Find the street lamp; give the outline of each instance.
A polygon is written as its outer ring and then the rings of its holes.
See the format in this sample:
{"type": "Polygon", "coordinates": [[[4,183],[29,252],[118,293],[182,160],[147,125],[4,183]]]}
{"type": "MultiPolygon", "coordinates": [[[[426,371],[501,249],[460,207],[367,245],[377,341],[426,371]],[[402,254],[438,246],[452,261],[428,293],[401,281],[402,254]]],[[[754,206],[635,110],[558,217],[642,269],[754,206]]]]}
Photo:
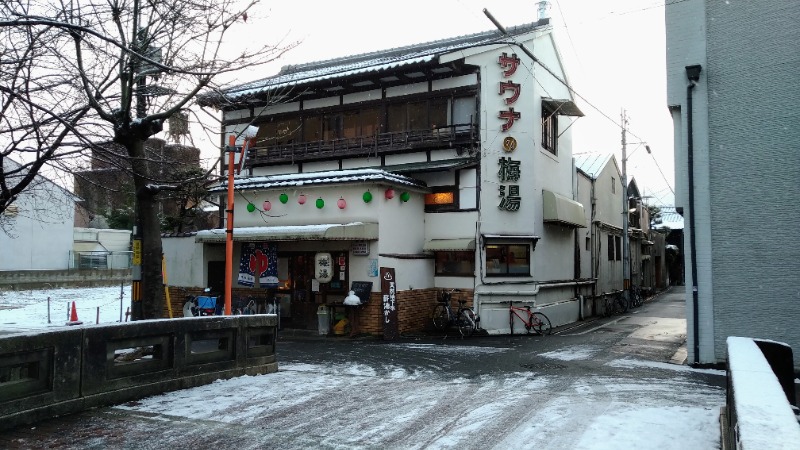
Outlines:
{"type": "Polygon", "coordinates": [[[630,278],[631,267],[630,266],[630,249],[629,226],[629,208],[627,170],[627,160],[643,143],[648,154],[652,154],[649,145],[645,142],[636,142],[631,144],[640,144],[630,155],[627,155],[627,144],[626,140],[627,126],[627,119],[625,110],[621,112],[622,122],[622,183],[623,205],[623,295],[626,301],[629,300],[630,278]]]}

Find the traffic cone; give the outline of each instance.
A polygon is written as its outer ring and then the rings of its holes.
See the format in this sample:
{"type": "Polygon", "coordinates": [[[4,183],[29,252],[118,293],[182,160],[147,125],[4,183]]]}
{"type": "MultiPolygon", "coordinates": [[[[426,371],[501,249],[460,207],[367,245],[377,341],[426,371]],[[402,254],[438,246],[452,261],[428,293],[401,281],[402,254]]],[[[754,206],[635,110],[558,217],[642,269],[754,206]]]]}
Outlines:
{"type": "Polygon", "coordinates": [[[82,324],[82,322],[78,320],[78,319],[75,302],[73,300],[72,304],[70,318],[69,322],[67,322],[67,325],[78,325],[82,324]]]}

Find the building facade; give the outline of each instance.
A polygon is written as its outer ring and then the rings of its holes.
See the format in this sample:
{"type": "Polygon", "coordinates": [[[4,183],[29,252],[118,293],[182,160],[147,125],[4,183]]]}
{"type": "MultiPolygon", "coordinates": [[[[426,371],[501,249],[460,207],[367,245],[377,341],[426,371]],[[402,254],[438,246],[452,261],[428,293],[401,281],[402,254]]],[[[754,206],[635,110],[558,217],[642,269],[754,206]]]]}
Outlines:
{"type": "Polygon", "coordinates": [[[800,243],[797,238],[796,222],[800,209],[796,200],[800,192],[796,178],[800,165],[800,135],[797,81],[800,57],[796,46],[800,33],[795,23],[800,14],[800,3],[779,1],[751,2],[711,2],[692,0],[666,6],[668,100],[675,131],[676,201],[685,219],[685,252],[688,334],[687,340],[688,360],[693,363],[713,363],[724,361],[728,335],[770,339],[787,343],[795,349],[795,367],[799,367],[800,331],[800,297],[797,286],[797,274],[800,269],[800,243]]]}
{"type": "MultiPolygon", "coordinates": [[[[233,228],[236,291],[246,296],[245,286],[268,287],[283,305],[284,324],[313,329],[322,305],[334,313],[353,286],[367,290],[367,303],[359,309],[361,331],[379,333],[388,326],[397,326],[401,332],[429,328],[431,312],[441,292],[455,290],[453,297],[468,300],[481,318],[481,326],[491,334],[509,332],[509,303],[533,305],[548,315],[555,326],[572,322],[580,317],[579,293],[591,291],[593,281],[581,274],[577,245],[579,232],[587,226],[583,206],[573,198],[574,171],[570,123],[583,113],[574,104],[548,19],[508,29],[509,35],[488,32],[379,52],[284,68],[278,75],[203,98],[205,103],[222,109],[224,138],[247,148],[243,174],[236,177],[233,228]],[[386,290],[387,272],[392,274],[391,296],[386,290]],[[534,48],[535,61],[525,52],[534,48]]],[[[164,239],[168,263],[181,268],[171,281],[191,286],[220,285],[224,267],[225,229],[200,231],[191,239],[164,239]]],[[[224,200],[226,183],[215,189],[224,200]]]]}

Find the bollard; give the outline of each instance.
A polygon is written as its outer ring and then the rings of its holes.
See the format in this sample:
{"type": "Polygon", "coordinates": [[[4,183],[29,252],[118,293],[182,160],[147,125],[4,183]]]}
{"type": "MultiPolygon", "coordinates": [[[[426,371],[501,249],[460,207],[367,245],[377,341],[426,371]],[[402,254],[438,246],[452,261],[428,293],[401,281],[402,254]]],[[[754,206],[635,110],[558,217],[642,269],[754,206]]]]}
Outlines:
{"type": "Polygon", "coordinates": [[[100,308],[98,305],[96,313],[96,324],[99,324],[99,322],[100,308]]]}
{"type": "Polygon", "coordinates": [[[50,303],[51,299],[50,296],[48,296],[47,301],[47,323],[50,324],[51,322],[50,303]]]}

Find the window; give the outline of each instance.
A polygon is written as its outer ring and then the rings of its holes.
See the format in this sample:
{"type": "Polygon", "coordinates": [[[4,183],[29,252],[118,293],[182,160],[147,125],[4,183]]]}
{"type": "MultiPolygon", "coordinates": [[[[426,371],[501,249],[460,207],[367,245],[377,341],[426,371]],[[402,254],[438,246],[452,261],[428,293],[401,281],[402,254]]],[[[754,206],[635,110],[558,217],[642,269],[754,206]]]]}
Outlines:
{"type": "Polygon", "coordinates": [[[615,256],[617,261],[621,260],[622,255],[621,242],[621,238],[620,236],[616,236],[614,237],[615,241],[615,256]]]}
{"type": "Polygon", "coordinates": [[[437,251],[435,254],[435,276],[474,276],[475,270],[475,251],[437,251]]]}
{"type": "Polygon", "coordinates": [[[358,137],[360,134],[359,111],[349,111],[344,113],[343,118],[343,137],[348,139],[358,137]]]}
{"type": "Polygon", "coordinates": [[[607,244],[608,252],[608,260],[610,261],[614,261],[615,259],[615,247],[614,236],[610,235],[608,235],[608,246],[607,244]]]}
{"type": "Polygon", "coordinates": [[[322,126],[323,124],[323,140],[329,142],[338,139],[342,137],[342,114],[331,114],[324,116],[322,126]]]}
{"type": "Polygon", "coordinates": [[[425,195],[425,212],[451,211],[458,209],[457,196],[457,190],[455,186],[439,186],[437,187],[433,187],[433,192],[425,195]]]}
{"type": "Polygon", "coordinates": [[[388,132],[402,132],[406,130],[407,115],[406,108],[406,104],[392,104],[387,107],[388,121],[388,132]]]}
{"type": "Polygon", "coordinates": [[[321,140],[321,133],[322,119],[320,116],[306,117],[303,122],[303,142],[317,142],[321,140]]]}
{"type": "Polygon", "coordinates": [[[588,236],[586,236],[585,241],[585,249],[586,251],[590,251],[591,249],[591,238],[588,236]]]}
{"type": "Polygon", "coordinates": [[[611,191],[612,193],[616,193],[616,179],[612,177],[611,178],[611,191]]]}
{"type": "Polygon", "coordinates": [[[432,99],[430,103],[429,123],[430,127],[434,132],[439,131],[446,134],[447,129],[445,128],[448,124],[448,107],[449,101],[445,98],[440,98],[438,99],[432,99]]]}
{"type": "Polygon", "coordinates": [[[421,101],[417,102],[408,103],[408,130],[412,131],[417,130],[429,130],[430,126],[428,120],[427,101],[421,101]]]}
{"type": "Polygon", "coordinates": [[[360,113],[361,135],[363,137],[372,137],[379,133],[380,119],[380,110],[377,108],[362,109],[360,113]]]}
{"type": "Polygon", "coordinates": [[[557,114],[551,112],[547,108],[543,107],[542,110],[542,147],[556,156],[557,153],[557,143],[558,133],[557,114]]]}
{"type": "Polygon", "coordinates": [[[530,276],[530,245],[526,244],[488,244],[486,247],[486,263],[488,276],[530,276]]]}

